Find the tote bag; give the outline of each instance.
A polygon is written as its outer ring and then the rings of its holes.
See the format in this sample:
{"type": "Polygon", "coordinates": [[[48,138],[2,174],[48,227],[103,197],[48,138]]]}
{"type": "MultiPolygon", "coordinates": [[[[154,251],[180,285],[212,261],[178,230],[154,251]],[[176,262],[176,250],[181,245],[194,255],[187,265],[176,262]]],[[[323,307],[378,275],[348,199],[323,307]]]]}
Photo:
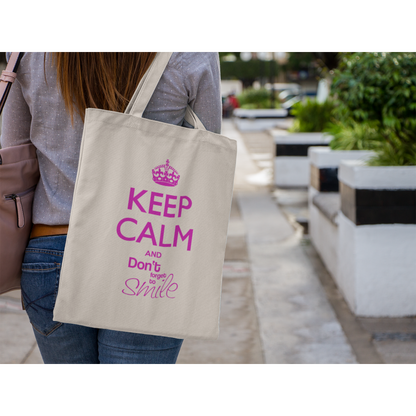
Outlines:
{"type": "Polygon", "coordinates": [[[218,337],[222,273],[232,195],[236,158],[236,141],[206,130],[196,115],[188,106],[185,118],[194,128],[188,128],[141,118],[170,58],[171,53],[158,53],[137,88],[125,112],[121,113],[87,108],[82,140],[79,163],[57,298],[54,310],[54,321],[128,332],[183,338],[213,339],[218,337]]]}

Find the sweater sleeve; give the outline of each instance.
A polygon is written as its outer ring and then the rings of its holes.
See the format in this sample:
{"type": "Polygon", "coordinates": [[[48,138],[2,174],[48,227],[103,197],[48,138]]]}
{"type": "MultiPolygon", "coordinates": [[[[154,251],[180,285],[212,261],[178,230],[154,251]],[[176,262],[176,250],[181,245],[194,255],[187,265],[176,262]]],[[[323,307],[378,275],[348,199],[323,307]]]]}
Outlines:
{"type": "MultiPolygon", "coordinates": [[[[2,116],[1,137],[0,141],[2,148],[30,143],[30,137],[31,115],[29,107],[25,100],[19,80],[19,72],[18,75],[10,90],[6,103],[4,107],[2,116]]],[[[11,53],[6,53],[7,61],[9,58],[11,53]]]]}
{"type": "Polygon", "coordinates": [[[188,103],[200,119],[208,131],[219,133],[221,132],[222,109],[220,86],[220,80],[219,57],[218,53],[191,53],[183,55],[182,69],[184,78],[184,84],[188,94],[188,103]]]}

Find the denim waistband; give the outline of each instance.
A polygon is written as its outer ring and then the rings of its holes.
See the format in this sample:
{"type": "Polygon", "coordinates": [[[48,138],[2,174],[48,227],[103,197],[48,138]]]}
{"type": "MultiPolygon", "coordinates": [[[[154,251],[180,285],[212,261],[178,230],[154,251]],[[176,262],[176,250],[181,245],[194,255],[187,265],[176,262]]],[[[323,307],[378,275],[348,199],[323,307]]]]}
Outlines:
{"type": "Polygon", "coordinates": [[[54,235],[52,236],[46,236],[38,237],[30,239],[28,243],[27,248],[38,248],[54,250],[64,250],[66,242],[67,235],[54,235]]]}

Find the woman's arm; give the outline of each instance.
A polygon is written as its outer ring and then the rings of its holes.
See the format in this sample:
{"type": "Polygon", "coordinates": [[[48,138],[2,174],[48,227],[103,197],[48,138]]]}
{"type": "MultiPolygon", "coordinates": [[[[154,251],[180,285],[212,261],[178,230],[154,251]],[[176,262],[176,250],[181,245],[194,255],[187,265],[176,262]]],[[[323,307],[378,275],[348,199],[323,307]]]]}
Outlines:
{"type": "Polygon", "coordinates": [[[190,53],[183,55],[183,60],[182,67],[184,74],[185,87],[188,93],[188,103],[197,115],[208,131],[221,133],[222,107],[220,85],[220,80],[219,57],[218,53],[190,53]]]}
{"type": "Polygon", "coordinates": [[[1,136],[0,140],[2,149],[3,148],[29,143],[30,141],[30,137],[31,115],[30,110],[24,98],[21,85],[19,81],[19,73],[11,88],[5,105],[3,110],[2,119],[1,136]]]}

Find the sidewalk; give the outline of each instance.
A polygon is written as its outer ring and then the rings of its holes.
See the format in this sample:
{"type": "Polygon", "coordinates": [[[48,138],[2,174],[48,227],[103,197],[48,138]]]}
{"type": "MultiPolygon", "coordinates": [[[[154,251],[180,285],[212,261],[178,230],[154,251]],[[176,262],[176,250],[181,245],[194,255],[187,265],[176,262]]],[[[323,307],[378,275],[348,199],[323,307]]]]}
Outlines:
{"type": "Polygon", "coordinates": [[[41,364],[43,363],[36,343],[32,328],[25,311],[21,311],[20,291],[14,291],[0,296],[0,364],[6,364],[10,363],[15,364],[41,364]]]}
{"type": "Polygon", "coordinates": [[[266,363],[356,363],[356,358],[328,301],[319,280],[300,246],[302,235],[300,230],[294,230],[272,200],[269,193],[255,195],[249,194],[240,194],[239,199],[247,229],[247,238],[251,263],[253,285],[262,341],[266,363]]]}

